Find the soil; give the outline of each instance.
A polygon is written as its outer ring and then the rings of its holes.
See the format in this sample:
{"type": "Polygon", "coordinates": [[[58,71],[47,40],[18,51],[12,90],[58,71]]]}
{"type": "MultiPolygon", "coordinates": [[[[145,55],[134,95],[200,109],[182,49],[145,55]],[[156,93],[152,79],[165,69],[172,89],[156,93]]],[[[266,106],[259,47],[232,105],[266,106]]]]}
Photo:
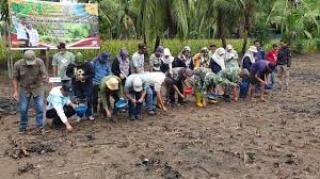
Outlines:
{"type": "MultiPolygon", "coordinates": [[[[288,93],[277,90],[271,91],[267,102],[252,102],[243,100],[237,103],[229,103],[221,102],[202,109],[194,107],[193,100],[190,96],[186,105],[171,108],[169,113],[150,117],[145,114],[143,120],[131,122],[124,119],[126,115],[120,114],[119,121],[115,123],[109,122],[102,118],[93,122],[89,121],[73,122],[76,131],[70,134],[63,130],[55,130],[49,129],[49,133],[44,135],[18,134],[18,115],[10,116],[3,116],[0,120],[0,179],[18,178],[31,179],[35,178],[84,179],[108,178],[113,179],[162,179],[175,179],[179,178],[196,179],[217,178],[221,179],[238,178],[254,179],[259,178],[276,178],[280,179],[291,178],[320,178],[320,83],[320,53],[306,56],[295,57],[291,71],[291,81],[288,93]]],[[[1,80],[1,93],[5,93],[10,91],[8,83],[1,80]]],[[[34,125],[34,118],[29,121],[34,125]]]]}

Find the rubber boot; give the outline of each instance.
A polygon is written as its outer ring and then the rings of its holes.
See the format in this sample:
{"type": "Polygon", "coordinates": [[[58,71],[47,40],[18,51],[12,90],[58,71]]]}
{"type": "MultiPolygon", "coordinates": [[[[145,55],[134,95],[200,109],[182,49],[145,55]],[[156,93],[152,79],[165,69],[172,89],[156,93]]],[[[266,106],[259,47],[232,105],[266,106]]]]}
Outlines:
{"type": "Polygon", "coordinates": [[[201,101],[201,94],[197,93],[195,93],[195,98],[196,106],[199,107],[203,107],[203,105],[201,101]]]}

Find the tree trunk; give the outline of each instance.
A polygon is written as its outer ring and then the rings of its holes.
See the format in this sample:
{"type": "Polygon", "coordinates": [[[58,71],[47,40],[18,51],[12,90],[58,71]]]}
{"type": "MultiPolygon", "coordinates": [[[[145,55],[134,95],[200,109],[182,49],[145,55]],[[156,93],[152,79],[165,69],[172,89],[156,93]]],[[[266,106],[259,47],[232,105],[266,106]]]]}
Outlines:
{"type": "Polygon", "coordinates": [[[158,47],[159,47],[161,43],[160,44],[161,40],[159,35],[157,35],[155,43],[154,53],[158,47]]]}
{"type": "Polygon", "coordinates": [[[218,33],[219,37],[221,40],[223,48],[226,48],[226,44],[225,31],[225,26],[224,21],[225,17],[224,13],[222,9],[219,9],[218,12],[218,21],[217,19],[218,27],[218,33]]]}

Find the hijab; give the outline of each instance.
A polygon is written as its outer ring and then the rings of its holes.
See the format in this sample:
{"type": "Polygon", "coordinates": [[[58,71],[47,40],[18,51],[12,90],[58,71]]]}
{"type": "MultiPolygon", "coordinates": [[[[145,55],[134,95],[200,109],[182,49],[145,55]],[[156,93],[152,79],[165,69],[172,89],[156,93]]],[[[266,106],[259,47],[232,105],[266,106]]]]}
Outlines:
{"type": "Polygon", "coordinates": [[[224,48],[218,48],[215,52],[212,57],[213,61],[218,64],[221,68],[221,70],[225,70],[225,56],[226,52],[224,48]]]}

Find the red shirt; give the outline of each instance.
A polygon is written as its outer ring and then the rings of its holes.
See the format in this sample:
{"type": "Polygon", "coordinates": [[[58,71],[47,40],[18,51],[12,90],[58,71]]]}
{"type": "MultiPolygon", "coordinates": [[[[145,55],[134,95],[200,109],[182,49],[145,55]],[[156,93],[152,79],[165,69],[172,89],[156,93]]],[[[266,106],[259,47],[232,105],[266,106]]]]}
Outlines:
{"type": "Polygon", "coordinates": [[[272,64],[276,65],[277,61],[277,56],[279,52],[279,50],[275,49],[277,50],[274,49],[270,51],[267,53],[267,60],[272,64]]]}

